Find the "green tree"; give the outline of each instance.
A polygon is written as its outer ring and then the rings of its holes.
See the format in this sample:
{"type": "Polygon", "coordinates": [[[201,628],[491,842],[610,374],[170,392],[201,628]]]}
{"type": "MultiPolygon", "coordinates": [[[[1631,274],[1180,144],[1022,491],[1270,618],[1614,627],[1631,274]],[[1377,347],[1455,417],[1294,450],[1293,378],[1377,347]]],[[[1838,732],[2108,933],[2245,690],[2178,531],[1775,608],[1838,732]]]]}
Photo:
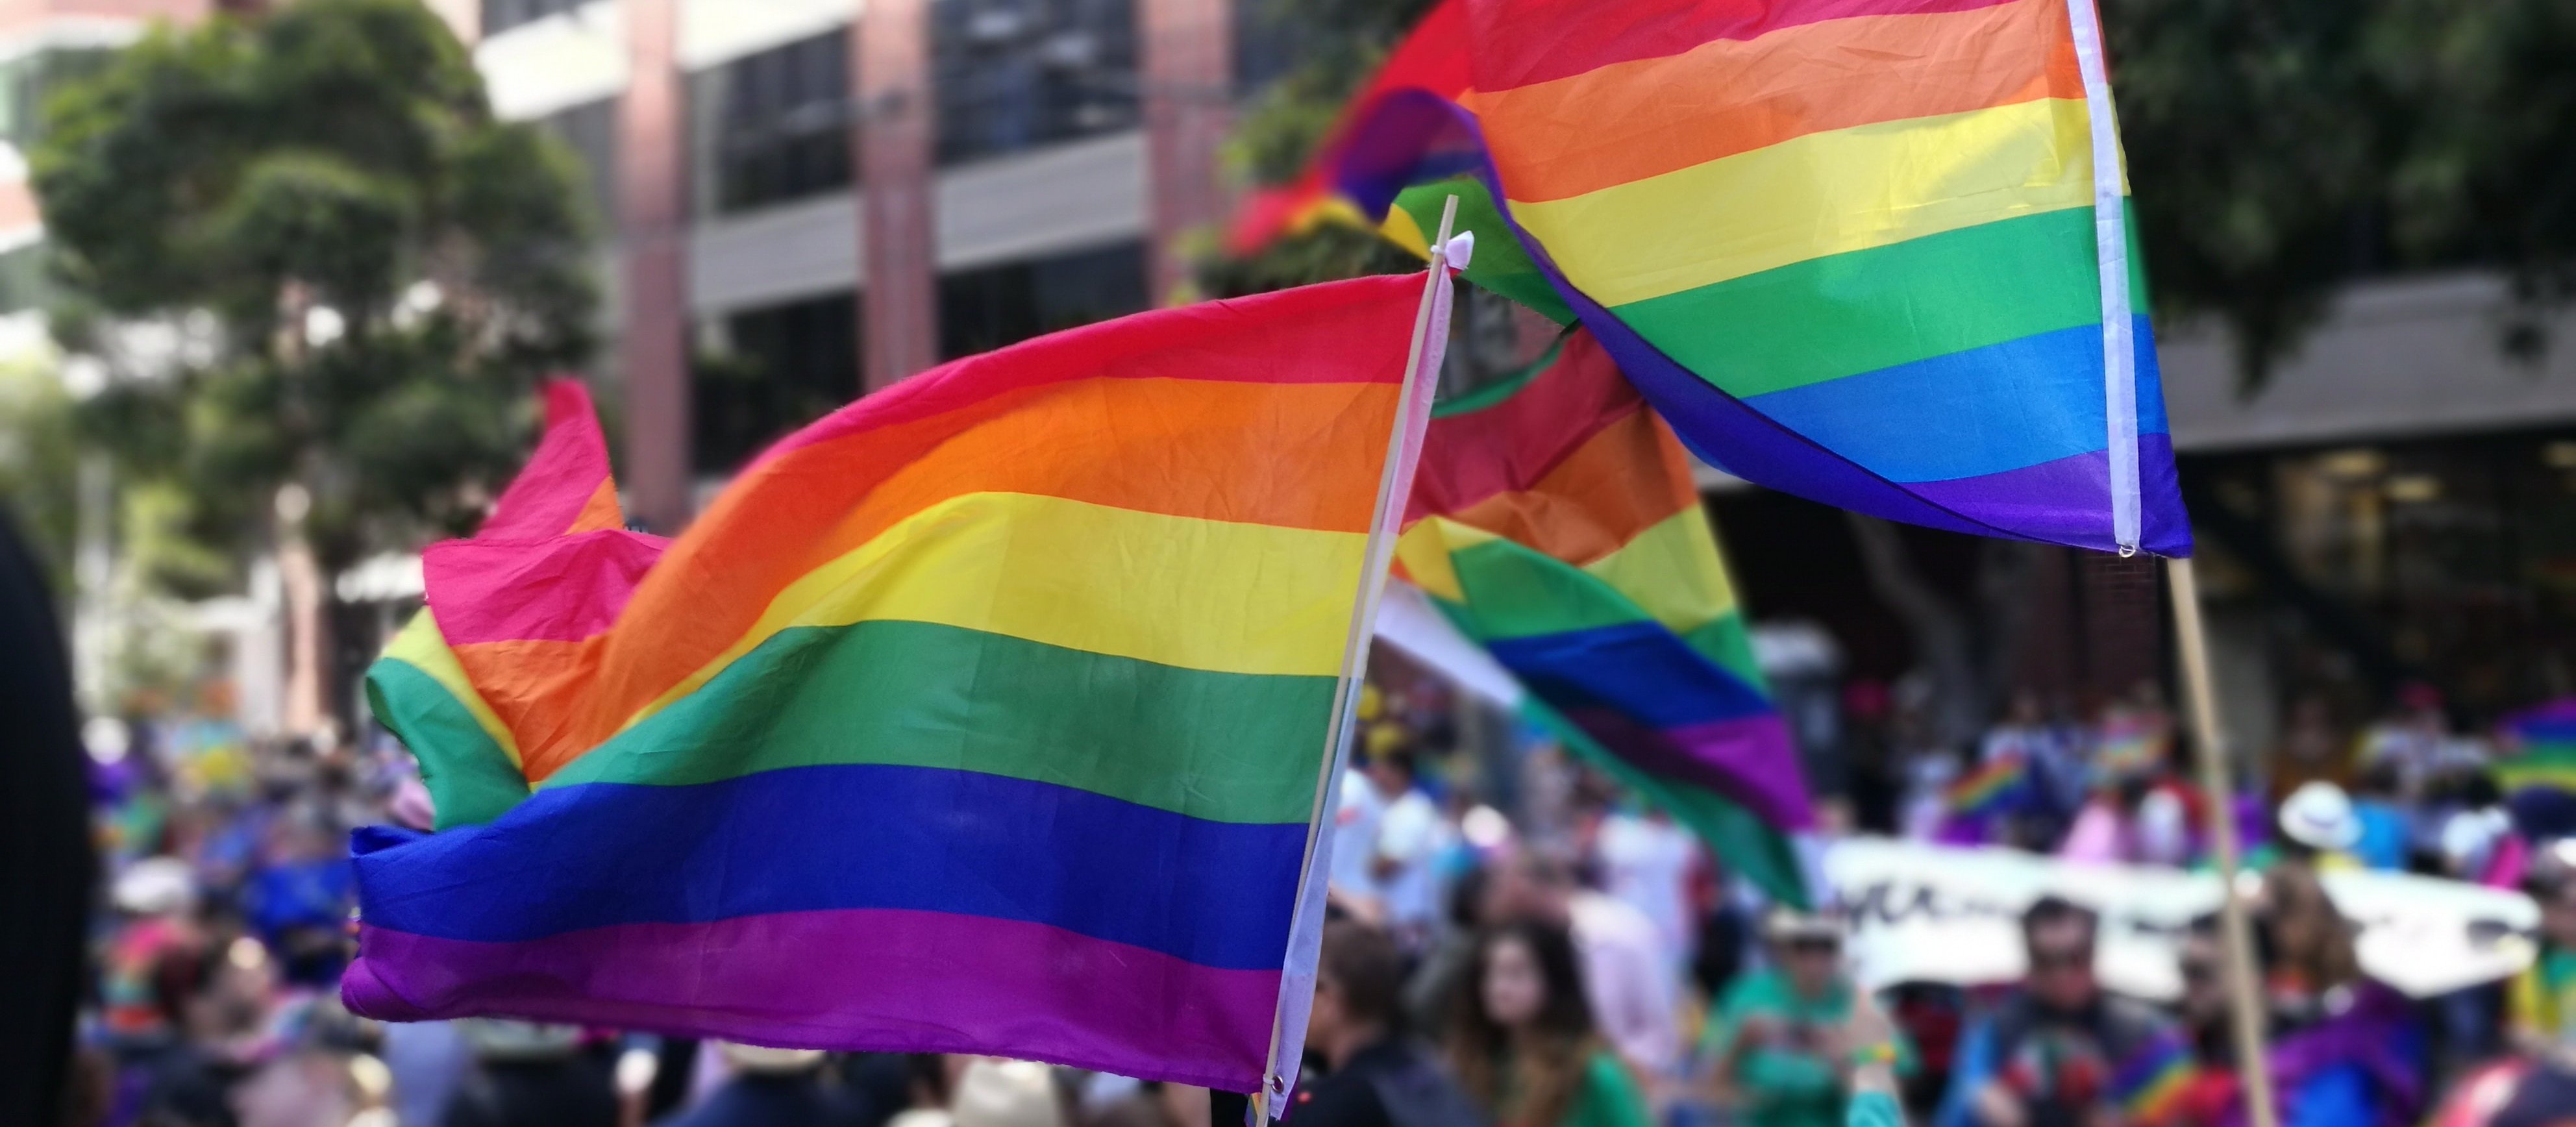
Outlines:
{"type": "MultiPolygon", "coordinates": [[[[2568,294],[2576,261],[2576,67],[2576,8],[2562,0],[2301,0],[2251,5],[2224,0],[2102,0],[2142,242],[2161,315],[2213,314],[2234,330],[2243,370],[2252,383],[2313,324],[2336,289],[2359,276],[2479,267],[2509,274],[2528,314],[2568,294]]],[[[2528,315],[2499,343],[2525,349],[2541,345],[2528,315]]]]}
{"type": "Polygon", "coordinates": [[[418,0],[303,0],[259,17],[218,16],[188,31],[163,27],[49,98],[31,164],[61,290],[54,323],[67,348],[107,358],[115,378],[82,409],[84,430],[114,450],[124,480],[170,487],[190,529],[229,551],[281,535],[306,539],[326,577],[367,554],[469,526],[524,442],[528,390],[543,373],[581,363],[592,347],[591,223],[577,156],[533,127],[496,122],[468,53],[418,0]]]}

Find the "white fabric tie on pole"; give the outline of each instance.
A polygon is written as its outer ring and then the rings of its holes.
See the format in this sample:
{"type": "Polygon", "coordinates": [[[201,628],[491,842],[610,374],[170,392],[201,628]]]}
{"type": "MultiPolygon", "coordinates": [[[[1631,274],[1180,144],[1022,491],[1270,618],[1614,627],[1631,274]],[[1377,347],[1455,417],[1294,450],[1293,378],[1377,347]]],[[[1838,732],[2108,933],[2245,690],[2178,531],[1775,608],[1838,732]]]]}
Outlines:
{"type": "Polygon", "coordinates": [[[2097,261],[2101,298],[2108,440],[2107,454],[2114,537],[2122,556],[2134,555],[2142,538],[2134,332],[2122,170],[2115,111],[2109,87],[2098,13],[2092,0],[2067,0],[2070,24],[2086,101],[2093,170],[2097,261]]]}

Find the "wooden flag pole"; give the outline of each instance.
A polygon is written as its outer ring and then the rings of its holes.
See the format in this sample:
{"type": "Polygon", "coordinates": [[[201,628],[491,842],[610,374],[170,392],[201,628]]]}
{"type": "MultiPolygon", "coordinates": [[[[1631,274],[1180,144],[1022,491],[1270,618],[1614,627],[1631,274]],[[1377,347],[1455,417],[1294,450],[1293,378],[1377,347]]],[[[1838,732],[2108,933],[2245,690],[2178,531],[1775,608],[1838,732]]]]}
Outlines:
{"type": "Polygon", "coordinates": [[[2197,766],[2204,795],[2209,805],[2209,827],[2222,889],[2221,918],[2226,975],[2240,1083],[2251,1127],[2276,1127],[2276,1112],[2268,1070],[2264,1015],[2257,980],[2248,907],[2238,891],[2240,861],[2233,786],[2227,769],[2204,625],[2192,559],[2179,556],[2166,561],[2175,617],[2182,670],[2192,717],[2197,766]]]}

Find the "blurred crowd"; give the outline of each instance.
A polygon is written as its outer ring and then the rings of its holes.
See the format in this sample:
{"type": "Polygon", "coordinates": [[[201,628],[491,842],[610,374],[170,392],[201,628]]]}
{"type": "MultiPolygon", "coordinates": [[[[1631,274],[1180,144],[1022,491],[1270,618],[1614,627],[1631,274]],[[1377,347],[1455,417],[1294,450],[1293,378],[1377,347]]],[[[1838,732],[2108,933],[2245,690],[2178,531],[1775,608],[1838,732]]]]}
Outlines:
{"type": "MultiPolygon", "coordinates": [[[[1811,1127],[1876,1120],[1960,1127],[2144,1127],[2245,1121],[2217,919],[2201,920],[2178,943],[2182,995],[2159,1006],[2113,995],[2095,975],[2099,920],[2087,905],[2047,896],[2022,916],[2022,978],[1997,986],[1855,982],[1845,915],[1773,904],[1670,818],[1639,803],[1537,729],[1511,732],[1499,760],[1460,735],[1463,704],[1434,678],[1398,677],[1363,693],[1364,737],[1337,797],[1330,902],[1302,1082],[1288,1099],[1290,1120],[1322,1127],[1811,1127]]],[[[222,719],[227,702],[213,694],[88,727],[92,811],[109,872],[86,992],[71,1123],[112,1127],[457,1127],[814,1124],[914,1127],[1206,1127],[1240,1121],[1243,1105],[1199,1091],[1065,1069],[959,1057],[798,1052],[494,1020],[392,1025],[354,1020],[336,1001],[353,906],[347,832],[371,823],[428,824],[429,803],[407,755],[387,737],[255,744],[222,719]]],[[[2576,1072],[2560,1071],[2576,1035],[2576,852],[2514,820],[2489,768],[2512,748],[2456,730],[2437,698],[2418,688],[2377,721],[2343,731],[2324,705],[2303,701],[2231,815],[2244,834],[2260,1000],[2274,1049],[2265,1075],[2292,1127],[2417,1123],[2453,1092],[2483,1092],[2483,1123],[2552,1123],[2576,1113],[2576,1072]],[[2530,890],[2541,905],[2540,955],[2521,977],[2422,1000],[2370,980],[2322,875],[2366,867],[2530,890]]],[[[2192,867],[2211,864],[2204,794],[2187,781],[2171,714],[2151,687],[2077,711],[2018,694],[1973,746],[1937,747],[1898,694],[1861,685],[1844,693],[1842,770],[1809,855],[1849,833],[2048,853],[2073,861],[2192,867]]]]}

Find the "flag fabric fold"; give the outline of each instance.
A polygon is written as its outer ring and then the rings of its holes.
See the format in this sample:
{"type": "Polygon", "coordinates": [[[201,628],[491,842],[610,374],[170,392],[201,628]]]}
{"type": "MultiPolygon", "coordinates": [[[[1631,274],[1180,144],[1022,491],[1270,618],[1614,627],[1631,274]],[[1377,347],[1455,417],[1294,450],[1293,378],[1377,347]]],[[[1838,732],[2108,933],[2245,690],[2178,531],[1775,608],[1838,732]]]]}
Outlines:
{"type": "MultiPolygon", "coordinates": [[[[446,598],[449,616],[442,622],[435,607],[424,608],[401,630],[365,675],[365,688],[374,716],[415,752],[440,828],[489,822],[527,797],[529,786],[512,720],[522,710],[493,666],[506,663],[514,628],[494,623],[499,615],[601,625],[613,617],[644,566],[659,554],[666,540],[625,530],[605,441],[586,387],[575,379],[555,379],[544,388],[546,425],[538,447],[472,539],[437,545],[424,555],[424,583],[443,592],[473,592],[470,597],[446,598]],[[485,689],[498,689],[498,708],[485,689]]],[[[533,636],[546,630],[530,623],[516,628],[533,636]]]]}
{"type": "Polygon", "coordinates": [[[1555,0],[1463,0],[1470,86],[1456,93],[1425,82],[1373,85],[1328,159],[1341,194],[1368,220],[1400,218],[1405,188],[1466,172],[1482,179],[1539,271],[1697,455],[1745,479],[1855,511],[1946,529],[2094,549],[2189,554],[2095,17],[2088,0],[1714,0],[1610,6],[1555,0]]]}
{"type": "MultiPolygon", "coordinates": [[[[789,437],[752,464],[676,541],[620,541],[547,521],[507,527],[530,538],[458,541],[430,553],[429,610],[489,713],[475,725],[518,771],[525,793],[493,817],[428,835],[378,828],[356,840],[361,952],[342,982],[351,1011],[392,1021],[483,1014],[614,1025],[785,1046],[999,1054],[1245,1092],[1262,1084],[1336,691],[1392,441],[1421,278],[1375,277],[1122,318],[960,361],[859,401],[789,437]]],[[[459,731],[418,724],[400,733],[427,764],[459,731]]],[[[570,480],[528,489],[568,497],[570,480]]]]}
{"type": "Polygon", "coordinates": [[[1435,410],[1397,554],[1402,574],[1520,681],[1540,706],[1532,715],[1565,735],[1579,753],[1663,805],[1717,849],[1728,863],[1783,899],[1803,903],[1807,895],[1789,835],[1812,827],[1813,813],[1788,732],[1771,700],[1682,447],[1586,331],[1577,328],[1525,373],[1435,410]]]}

